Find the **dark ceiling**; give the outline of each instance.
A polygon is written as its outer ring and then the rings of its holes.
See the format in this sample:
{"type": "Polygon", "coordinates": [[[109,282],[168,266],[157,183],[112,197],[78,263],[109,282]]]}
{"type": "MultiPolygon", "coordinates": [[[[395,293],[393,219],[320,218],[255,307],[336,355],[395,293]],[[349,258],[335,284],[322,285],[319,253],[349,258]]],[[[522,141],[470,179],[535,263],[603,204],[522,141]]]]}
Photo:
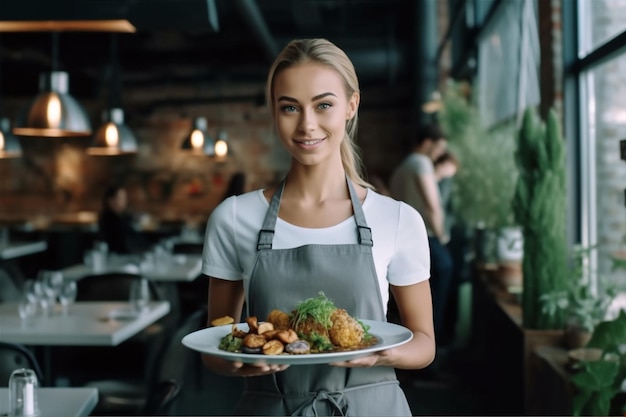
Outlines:
{"type": "MultiPolygon", "coordinates": [[[[120,67],[124,86],[179,84],[224,80],[231,82],[263,82],[272,59],[289,39],[301,37],[325,37],[341,46],[353,60],[363,84],[394,84],[407,79],[412,59],[410,55],[415,49],[416,0],[54,0],[25,0],[13,2],[0,0],[0,20],[45,20],[126,18],[137,27],[137,32],[116,34],[84,32],[60,32],[57,36],[57,68],[69,72],[71,78],[70,91],[73,95],[87,97],[96,95],[116,56],[120,67]],[[112,44],[117,44],[117,54],[112,54],[112,44]]],[[[36,94],[38,74],[52,70],[53,33],[0,33],[3,94],[10,97],[36,94]]]]}

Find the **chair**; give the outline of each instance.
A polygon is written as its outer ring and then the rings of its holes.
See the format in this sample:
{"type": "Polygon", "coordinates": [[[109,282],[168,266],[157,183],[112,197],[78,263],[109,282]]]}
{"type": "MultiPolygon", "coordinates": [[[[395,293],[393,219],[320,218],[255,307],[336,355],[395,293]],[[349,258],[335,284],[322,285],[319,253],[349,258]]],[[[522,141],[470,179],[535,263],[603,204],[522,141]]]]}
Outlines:
{"type": "Polygon", "coordinates": [[[4,265],[0,263],[0,302],[18,301],[21,294],[20,290],[18,286],[7,270],[4,269],[9,265],[4,265]]]}
{"type": "Polygon", "coordinates": [[[24,368],[32,369],[35,373],[38,379],[40,385],[43,384],[43,374],[36,358],[29,350],[22,345],[13,343],[4,342],[0,342],[0,386],[8,386],[10,376],[15,369],[24,368]]]}
{"type": "MultiPolygon", "coordinates": [[[[112,272],[110,273],[95,274],[83,277],[77,281],[77,301],[128,301],[131,287],[133,282],[142,279],[141,275],[127,272],[112,272]]],[[[162,299],[155,282],[149,281],[151,296],[155,301],[162,299]]]]}
{"type": "Polygon", "coordinates": [[[204,243],[179,242],[178,242],[173,245],[172,250],[172,254],[192,254],[201,255],[203,252],[204,243]]]}
{"type": "Polygon", "coordinates": [[[194,358],[199,360],[199,354],[185,347],[181,342],[184,336],[205,326],[207,312],[204,308],[198,310],[186,318],[156,358],[150,368],[155,371],[148,377],[148,381],[116,379],[90,382],[85,385],[98,388],[99,394],[99,402],[93,412],[94,415],[162,415],[168,411],[179,394],[183,385],[183,381],[193,370],[202,366],[200,363],[194,362],[194,358]]]}
{"type": "Polygon", "coordinates": [[[147,398],[142,414],[146,416],[153,416],[168,415],[171,406],[178,396],[180,392],[182,384],[178,381],[173,379],[158,381],[153,385],[147,398]]]}
{"type": "MultiPolygon", "coordinates": [[[[168,339],[174,330],[179,314],[178,309],[171,306],[169,314],[146,328],[119,346],[111,347],[92,346],[88,347],[66,347],[66,353],[71,350],[71,359],[64,363],[65,370],[75,384],[82,384],[92,380],[99,380],[119,375],[128,377],[145,374],[148,370],[148,365],[159,352],[163,343],[168,339]],[[101,359],[94,364],[93,358],[97,357],[101,359]],[[86,368],[92,373],[86,373],[86,368]],[[117,364],[111,367],[110,363],[117,364]]],[[[128,301],[132,284],[142,278],[140,274],[123,272],[97,273],[77,280],[77,301],[128,301]]],[[[152,299],[157,300],[164,299],[155,282],[148,280],[152,299]]]]}

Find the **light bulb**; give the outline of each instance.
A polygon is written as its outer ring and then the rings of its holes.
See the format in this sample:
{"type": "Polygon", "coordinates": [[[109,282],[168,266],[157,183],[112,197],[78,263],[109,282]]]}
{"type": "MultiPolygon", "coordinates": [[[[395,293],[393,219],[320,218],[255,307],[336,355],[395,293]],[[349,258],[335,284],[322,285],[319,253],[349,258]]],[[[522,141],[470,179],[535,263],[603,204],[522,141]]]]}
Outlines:
{"type": "Polygon", "coordinates": [[[218,140],[215,144],[215,153],[217,157],[224,157],[227,155],[228,151],[228,145],[226,141],[222,140],[218,140]]]}
{"type": "Polygon", "coordinates": [[[116,147],[118,146],[119,138],[119,134],[117,128],[115,124],[108,122],[106,128],[105,133],[105,137],[106,145],[109,147],[116,147]]]}
{"type": "Polygon", "coordinates": [[[57,94],[52,94],[48,103],[47,112],[47,117],[51,128],[59,128],[61,120],[61,104],[59,98],[57,94]]]}
{"type": "Polygon", "coordinates": [[[196,129],[191,133],[190,141],[193,149],[196,150],[202,149],[204,145],[204,135],[200,130],[196,129]]]}

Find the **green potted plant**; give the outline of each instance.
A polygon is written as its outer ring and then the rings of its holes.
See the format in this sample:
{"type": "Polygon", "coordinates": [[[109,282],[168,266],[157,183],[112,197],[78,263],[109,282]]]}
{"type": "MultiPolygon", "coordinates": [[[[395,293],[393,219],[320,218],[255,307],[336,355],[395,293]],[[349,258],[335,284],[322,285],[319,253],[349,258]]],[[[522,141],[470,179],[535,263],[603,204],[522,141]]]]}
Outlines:
{"type": "Polygon", "coordinates": [[[626,312],[622,309],[617,318],[599,323],[595,328],[591,339],[587,347],[601,349],[603,353],[602,360],[586,362],[581,362],[577,373],[573,376],[572,381],[576,389],[573,401],[573,412],[574,416],[589,415],[601,416],[612,415],[626,415],[626,312]]]}
{"type": "Polygon", "coordinates": [[[478,263],[498,265],[499,260],[497,254],[499,231],[505,227],[517,227],[511,208],[511,203],[517,177],[514,155],[516,146],[515,141],[515,126],[511,123],[488,129],[483,126],[478,108],[472,101],[470,86],[466,83],[449,80],[442,94],[442,104],[438,119],[447,136],[450,150],[456,154],[460,162],[460,168],[454,178],[452,196],[452,210],[455,223],[464,227],[473,237],[475,257],[478,263]]]}
{"type": "Polygon", "coordinates": [[[512,206],[517,221],[522,227],[524,238],[524,256],[522,265],[524,280],[522,298],[523,326],[528,329],[549,330],[560,330],[564,328],[566,316],[564,311],[558,309],[552,314],[547,314],[541,299],[543,294],[558,294],[568,290],[565,220],[566,212],[564,145],[558,118],[554,110],[550,109],[546,123],[541,120],[535,108],[531,107],[524,112],[516,154],[516,160],[519,174],[512,206]]]}
{"type": "Polygon", "coordinates": [[[588,280],[585,276],[585,261],[593,248],[587,248],[575,247],[573,257],[573,265],[567,274],[568,284],[566,289],[547,292],[539,296],[542,304],[542,312],[548,316],[553,317],[561,314],[565,317],[564,340],[566,347],[572,349],[584,347],[588,343],[597,324],[606,319],[609,308],[616,292],[613,288],[609,288],[602,292],[595,293],[591,291],[588,280]]]}

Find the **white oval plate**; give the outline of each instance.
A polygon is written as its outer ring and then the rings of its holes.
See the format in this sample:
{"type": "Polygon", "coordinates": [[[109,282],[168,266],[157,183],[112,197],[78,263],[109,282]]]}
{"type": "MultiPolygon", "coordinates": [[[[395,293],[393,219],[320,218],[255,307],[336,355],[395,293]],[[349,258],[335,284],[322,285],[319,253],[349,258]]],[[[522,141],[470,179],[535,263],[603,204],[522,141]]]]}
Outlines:
{"type": "MultiPolygon", "coordinates": [[[[274,355],[252,354],[229,352],[219,349],[219,344],[222,338],[231,332],[232,325],[218,326],[199,330],[186,335],[182,340],[183,345],[194,350],[233,361],[240,361],[244,363],[262,363],[300,365],[324,364],[355,359],[366,356],[375,352],[399,346],[408,342],[413,338],[413,334],[409,329],[393,323],[367,320],[360,320],[366,325],[370,326],[369,332],[378,339],[378,344],[362,349],[350,351],[296,355],[288,354],[274,355]]],[[[240,323],[236,325],[240,330],[248,331],[247,323],[240,323]]]]}

